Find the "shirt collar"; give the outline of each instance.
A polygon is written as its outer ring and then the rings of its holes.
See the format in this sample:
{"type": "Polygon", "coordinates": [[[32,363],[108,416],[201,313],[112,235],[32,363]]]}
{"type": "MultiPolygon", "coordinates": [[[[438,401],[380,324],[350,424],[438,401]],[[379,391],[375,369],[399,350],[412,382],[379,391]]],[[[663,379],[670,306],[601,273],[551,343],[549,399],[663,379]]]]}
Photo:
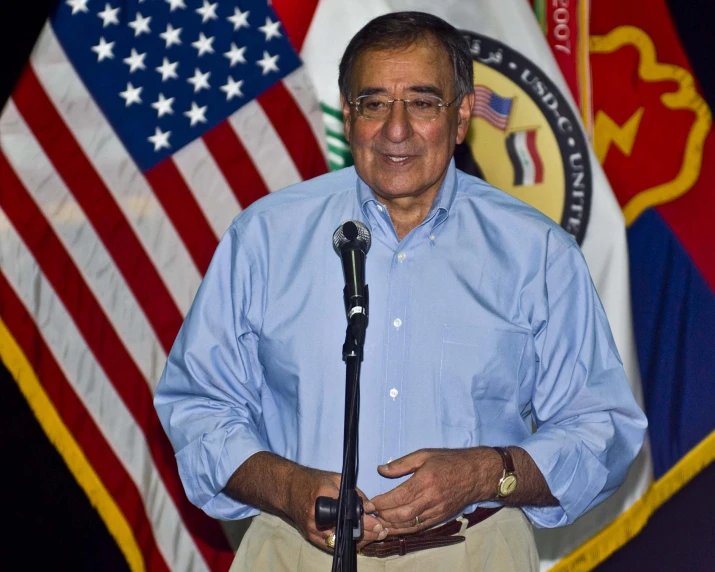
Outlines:
{"type": "MultiPolygon", "coordinates": [[[[456,196],[457,190],[457,175],[454,157],[452,157],[448,165],[447,172],[433,203],[432,207],[425,219],[426,222],[433,218],[435,214],[439,215],[434,219],[434,224],[438,224],[447,216],[456,196]]],[[[364,214],[367,214],[370,204],[374,206],[380,204],[371,188],[358,176],[358,186],[357,190],[359,203],[364,214]]]]}

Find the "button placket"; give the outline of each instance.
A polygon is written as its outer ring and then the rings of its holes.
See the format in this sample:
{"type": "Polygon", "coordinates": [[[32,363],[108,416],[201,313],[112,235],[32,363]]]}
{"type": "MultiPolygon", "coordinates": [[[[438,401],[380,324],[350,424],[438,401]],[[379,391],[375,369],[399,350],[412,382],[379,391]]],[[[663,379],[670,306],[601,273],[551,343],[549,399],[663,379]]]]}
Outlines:
{"type": "Polygon", "coordinates": [[[388,297],[389,297],[388,314],[387,348],[385,378],[383,383],[384,409],[385,418],[384,423],[383,446],[381,457],[385,462],[391,458],[398,458],[403,454],[401,447],[401,439],[403,428],[401,394],[403,389],[402,385],[405,373],[406,339],[406,307],[410,283],[409,258],[404,251],[400,251],[393,255],[393,260],[390,270],[388,297]]]}

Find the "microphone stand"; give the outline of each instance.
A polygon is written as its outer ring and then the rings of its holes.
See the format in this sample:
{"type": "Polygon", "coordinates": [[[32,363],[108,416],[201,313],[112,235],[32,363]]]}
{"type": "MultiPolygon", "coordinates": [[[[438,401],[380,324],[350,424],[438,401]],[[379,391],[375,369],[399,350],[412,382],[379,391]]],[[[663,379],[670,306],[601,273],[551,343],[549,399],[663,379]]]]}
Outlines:
{"type": "MultiPolygon", "coordinates": [[[[337,501],[329,497],[319,497],[316,501],[315,523],[321,527],[336,526],[336,536],[332,568],[332,572],[357,572],[357,541],[362,535],[363,502],[356,489],[358,466],[358,432],[360,397],[360,373],[367,320],[368,290],[365,285],[364,313],[349,314],[346,336],[342,352],[346,368],[345,418],[344,425],[343,462],[340,491],[337,501]]],[[[349,309],[349,294],[347,286],[344,291],[346,310],[349,309]]]]}

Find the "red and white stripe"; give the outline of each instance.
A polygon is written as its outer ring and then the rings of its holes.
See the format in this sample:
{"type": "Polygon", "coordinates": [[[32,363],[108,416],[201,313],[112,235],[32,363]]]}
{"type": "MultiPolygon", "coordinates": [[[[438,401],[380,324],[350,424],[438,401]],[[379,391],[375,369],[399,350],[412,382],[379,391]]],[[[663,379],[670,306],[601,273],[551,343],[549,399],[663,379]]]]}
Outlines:
{"type": "Polygon", "coordinates": [[[0,120],[0,147],[26,193],[46,219],[47,223],[82,276],[83,280],[97,297],[99,303],[145,378],[151,385],[159,378],[166,353],[123,276],[113,263],[110,255],[73,195],[55,170],[51,162],[18,112],[14,102],[9,101],[0,120]]]}
{"type": "MultiPolygon", "coordinates": [[[[158,468],[157,456],[150,451],[158,445],[147,442],[145,428],[155,424],[147,414],[142,421],[136,418],[151,399],[150,391],[137,391],[137,374],[120,342],[114,338],[111,325],[98,307],[90,301],[92,295],[82,283],[82,279],[39,211],[28,207],[29,197],[23,198],[17,195],[23,191],[18,187],[0,198],[0,225],[2,232],[0,243],[0,266],[6,280],[30,316],[41,337],[42,342],[59,366],[86,413],[120,461],[132,487],[138,491],[158,549],[170,569],[178,569],[191,562],[191,569],[208,570],[206,563],[192,536],[184,526],[180,526],[182,518],[159,472],[169,473],[170,466],[165,462],[158,468]],[[127,392],[137,393],[128,399],[127,392]]],[[[73,424],[80,425],[79,420],[74,418],[73,424]]]]}
{"type": "Polygon", "coordinates": [[[297,70],[217,126],[144,174],[140,172],[70,63],[50,27],[45,27],[28,65],[0,119],[0,315],[24,351],[60,415],[131,526],[148,570],[226,570],[233,557],[219,525],[188,503],[179,480],[171,448],[153,409],[152,394],[168,353],[221,235],[240,211],[265,194],[326,171],[320,110],[303,70],[297,70]]]}
{"type": "Polygon", "coordinates": [[[508,123],[508,116],[497,113],[490,106],[492,92],[489,88],[482,86],[474,86],[475,102],[471,112],[473,117],[482,117],[495,127],[501,130],[506,130],[508,123]]]}
{"type": "MultiPolygon", "coordinates": [[[[182,315],[188,310],[200,282],[201,274],[193,263],[187,245],[168,216],[150,184],[133,161],[67,58],[50,26],[46,25],[32,54],[31,61],[13,95],[13,99],[28,123],[34,120],[38,129],[46,133],[52,128],[60,138],[54,145],[57,156],[56,168],[76,195],[82,188],[87,202],[96,202],[99,217],[96,222],[121,225],[116,234],[132,243],[117,244],[117,248],[131,248],[132,256],[142,259],[142,263],[155,268],[152,272],[163,277],[161,281],[182,315]]],[[[50,140],[43,141],[44,145],[50,145],[50,140]]],[[[82,207],[89,211],[90,205],[82,207]]]]}

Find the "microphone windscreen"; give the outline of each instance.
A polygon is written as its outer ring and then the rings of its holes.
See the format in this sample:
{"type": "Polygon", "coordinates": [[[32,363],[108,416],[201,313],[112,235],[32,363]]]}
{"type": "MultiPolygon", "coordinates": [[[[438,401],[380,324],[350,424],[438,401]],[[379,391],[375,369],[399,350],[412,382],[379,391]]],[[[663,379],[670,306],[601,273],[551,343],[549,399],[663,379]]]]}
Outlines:
{"type": "Polygon", "coordinates": [[[359,244],[360,248],[366,255],[369,250],[371,245],[371,235],[369,230],[361,221],[353,220],[348,220],[340,224],[334,233],[333,238],[333,244],[335,252],[340,256],[342,247],[349,242],[355,241],[359,244]]]}

